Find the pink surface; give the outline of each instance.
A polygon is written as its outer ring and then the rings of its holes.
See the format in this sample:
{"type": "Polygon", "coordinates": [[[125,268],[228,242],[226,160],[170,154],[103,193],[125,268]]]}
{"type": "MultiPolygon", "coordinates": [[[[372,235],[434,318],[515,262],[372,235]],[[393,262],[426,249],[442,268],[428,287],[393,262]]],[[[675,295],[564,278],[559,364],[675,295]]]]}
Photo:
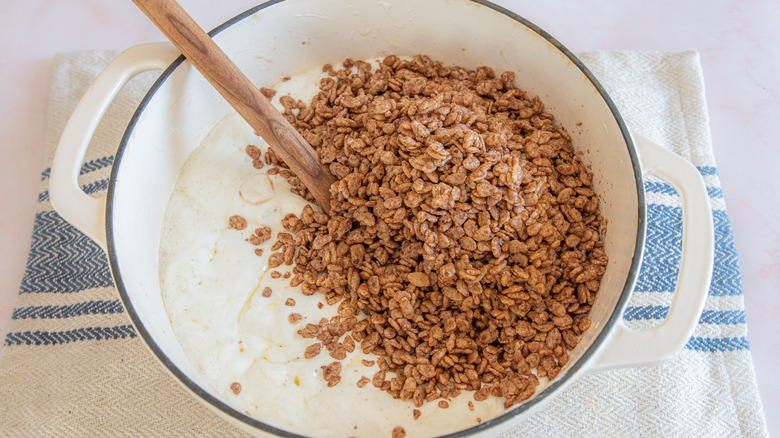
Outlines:
{"type": "MultiPolygon", "coordinates": [[[[667,51],[698,50],[701,54],[715,155],[740,258],[746,302],[750,342],[761,395],[767,413],[780,412],[780,378],[774,370],[780,355],[780,342],[774,322],[780,310],[780,204],[776,201],[780,186],[775,170],[780,158],[775,126],[780,117],[780,27],[780,4],[772,0],[706,2],[692,1],[621,2],[613,0],[587,6],[573,2],[528,2],[496,0],[545,29],[573,51],[624,49],[667,51]]],[[[43,161],[45,117],[53,54],[62,52],[92,49],[122,49],[140,43],[165,39],[130,2],[29,0],[0,4],[0,35],[5,44],[0,45],[0,113],[0,207],[0,246],[5,251],[4,262],[0,267],[0,334],[5,332],[27,257],[43,161]]],[[[261,0],[179,0],[206,30],[257,4],[261,0]]],[[[780,434],[780,418],[767,415],[770,434],[780,434]]]]}

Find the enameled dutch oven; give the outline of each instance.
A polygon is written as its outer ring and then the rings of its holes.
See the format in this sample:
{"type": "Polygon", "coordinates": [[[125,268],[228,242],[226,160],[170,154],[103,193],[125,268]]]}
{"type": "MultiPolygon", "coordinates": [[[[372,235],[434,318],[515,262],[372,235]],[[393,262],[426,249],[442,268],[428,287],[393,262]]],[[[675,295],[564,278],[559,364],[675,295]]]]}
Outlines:
{"type": "MultiPolygon", "coordinates": [[[[449,64],[473,68],[480,65],[516,72],[516,84],[530,95],[539,95],[547,108],[569,132],[585,163],[593,169],[593,187],[601,198],[601,211],[608,224],[604,248],[610,260],[590,316],[593,323],[557,378],[525,402],[488,421],[449,436],[496,435],[543,404],[585,372],[660,362],[676,354],[690,337],[704,303],[712,268],[713,236],[711,215],[704,183],[694,167],[676,155],[629,131],[606,92],[583,64],[554,38],[517,14],[482,0],[328,0],[286,0],[266,2],[237,16],[210,33],[214,39],[258,87],[327,63],[389,55],[425,54],[449,64]],[[622,314],[635,285],[644,247],[646,219],[643,177],[650,172],[676,187],[683,202],[683,247],[677,287],[666,321],[650,330],[631,331],[622,323],[622,314]]],[[[235,410],[210,389],[183,352],[174,335],[162,301],[158,271],[158,248],[165,209],[180,167],[218,121],[233,110],[187,61],[166,43],[129,48],[107,67],[79,104],[64,131],[52,166],[50,200],[59,214],[97,242],[107,251],[116,287],[138,333],[166,369],[208,407],[251,433],[297,436],[235,410]],[[81,191],[76,180],[87,146],[100,118],[122,85],[138,72],[154,69],[164,70],[138,108],[118,147],[106,198],[93,198],[81,191]]]]}

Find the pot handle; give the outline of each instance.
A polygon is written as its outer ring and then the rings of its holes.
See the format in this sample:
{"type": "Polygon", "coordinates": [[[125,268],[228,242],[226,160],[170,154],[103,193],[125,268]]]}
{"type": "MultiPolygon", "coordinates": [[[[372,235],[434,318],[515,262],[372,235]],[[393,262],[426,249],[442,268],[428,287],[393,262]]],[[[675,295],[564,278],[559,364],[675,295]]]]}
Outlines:
{"type": "Polygon", "coordinates": [[[594,365],[589,368],[591,372],[624,367],[655,364],[669,359],[680,351],[688,341],[698,323],[708,292],[712,273],[714,253],[714,236],[713,221],[709,198],[704,182],[699,172],[691,163],[633,131],[631,135],[639,150],[644,174],[652,174],[671,184],[678,192],[682,202],[682,224],[683,230],[681,259],[674,297],[665,320],[656,327],[640,330],[629,329],[621,319],[594,360],[594,365]]]}
{"type": "Polygon", "coordinates": [[[180,53],[168,42],[142,44],[129,48],[118,55],[98,76],[76,106],[62,133],[56,149],[51,169],[49,191],[51,204],[57,213],[105,249],[106,245],[105,220],[105,210],[106,196],[94,197],[87,195],[78,184],[78,178],[87,149],[98,124],[113,100],[121,89],[132,78],[143,71],[165,69],[180,53]]]}

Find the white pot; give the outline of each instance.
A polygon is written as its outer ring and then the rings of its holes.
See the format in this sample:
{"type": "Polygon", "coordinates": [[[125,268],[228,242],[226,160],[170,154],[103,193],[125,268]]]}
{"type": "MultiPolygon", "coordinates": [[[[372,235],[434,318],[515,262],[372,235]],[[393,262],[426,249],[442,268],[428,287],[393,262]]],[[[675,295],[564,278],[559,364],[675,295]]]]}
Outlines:
{"type": "MultiPolygon", "coordinates": [[[[256,85],[267,84],[322,64],[394,54],[403,55],[426,54],[435,59],[470,68],[486,64],[498,71],[513,70],[519,87],[542,98],[547,110],[567,129],[594,174],[593,187],[602,198],[601,211],[609,224],[604,247],[610,260],[590,316],[593,323],[556,380],[527,401],[501,415],[456,435],[496,434],[547,401],[585,372],[658,362],[675,355],[690,337],[703,305],[711,276],[713,245],[712,220],[704,182],[690,163],[628,130],[610,98],[581,62],[550,35],[516,14],[482,0],[396,0],[384,2],[357,0],[287,0],[265,3],[238,16],[211,32],[216,41],[256,85]],[[676,187],[683,202],[683,248],[677,290],[665,322],[649,330],[629,331],[622,322],[622,313],[634,287],[642,256],[646,221],[643,174],[652,173],[676,187]]],[[[233,409],[207,386],[178,344],[163,306],[158,271],[158,248],[165,209],[180,167],[216,123],[232,110],[192,66],[167,44],[134,46],[119,56],[99,77],[81,101],[63,133],[52,167],[50,194],[52,204],[59,214],[100,244],[107,251],[116,286],[139,335],[171,374],[205,404],[250,432],[294,436],[233,409]],[[92,198],[82,192],[76,181],[86,148],[102,114],[123,84],[132,76],[144,70],[166,69],[138,108],[118,148],[106,198],[92,198]]]]}

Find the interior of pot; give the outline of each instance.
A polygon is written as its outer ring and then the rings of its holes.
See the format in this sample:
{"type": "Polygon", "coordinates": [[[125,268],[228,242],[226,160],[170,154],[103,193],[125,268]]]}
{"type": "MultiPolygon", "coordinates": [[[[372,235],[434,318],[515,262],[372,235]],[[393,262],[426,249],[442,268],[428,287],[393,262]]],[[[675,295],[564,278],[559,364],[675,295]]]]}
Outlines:
{"type": "MultiPolygon", "coordinates": [[[[593,323],[557,380],[548,389],[517,408],[523,411],[554,391],[579,370],[599,346],[608,328],[618,319],[633,286],[640,256],[643,224],[641,179],[638,173],[638,164],[625,127],[605,94],[574,57],[530,23],[495,6],[467,0],[401,0],[390,3],[355,0],[288,0],[259,6],[218,28],[215,40],[258,86],[273,84],[280,79],[326,63],[338,64],[346,58],[360,59],[380,56],[426,54],[447,64],[472,68],[482,65],[515,72],[517,85],[531,95],[538,95],[567,132],[594,174],[593,187],[601,196],[601,212],[608,222],[605,249],[610,261],[590,317],[593,323]]],[[[166,366],[181,381],[222,412],[254,426],[279,433],[222,404],[184,354],[175,337],[163,305],[158,276],[158,246],[165,209],[181,165],[221,118],[233,111],[192,66],[179,60],[164,73],[142,104],[124,138],[115,163],[107,211],[109,253],[116,282],[126,306],[140,334],[166,366]]],[[[480,430],[502,421],[484,422],[480,430]]]]}

